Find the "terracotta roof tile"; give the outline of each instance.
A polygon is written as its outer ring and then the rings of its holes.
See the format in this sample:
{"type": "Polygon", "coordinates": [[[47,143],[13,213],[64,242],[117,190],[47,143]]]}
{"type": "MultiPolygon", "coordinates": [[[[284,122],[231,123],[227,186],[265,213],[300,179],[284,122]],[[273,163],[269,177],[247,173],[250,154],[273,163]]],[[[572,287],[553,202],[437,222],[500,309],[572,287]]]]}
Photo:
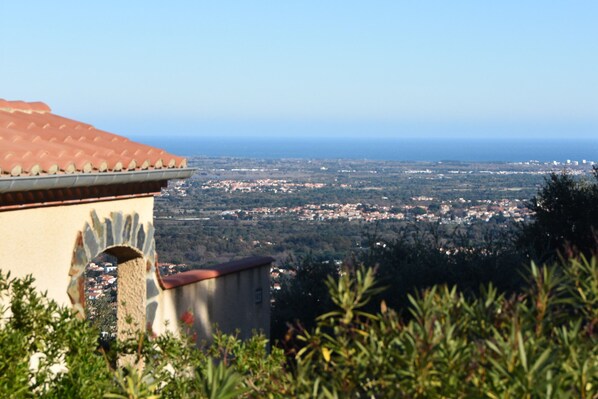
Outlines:
{"type": "Polygon", "coordinates": [[[186,168],[186,159],[168,153],[160,149],[131,141],[124,137],[96,129],[90,125],[53,114],[48,106],[41,102],[7,101],[0,98],[0,178],[18,176],[102,172],[114,172],[130,170],[146,170],[168,168],[186,168]]]}

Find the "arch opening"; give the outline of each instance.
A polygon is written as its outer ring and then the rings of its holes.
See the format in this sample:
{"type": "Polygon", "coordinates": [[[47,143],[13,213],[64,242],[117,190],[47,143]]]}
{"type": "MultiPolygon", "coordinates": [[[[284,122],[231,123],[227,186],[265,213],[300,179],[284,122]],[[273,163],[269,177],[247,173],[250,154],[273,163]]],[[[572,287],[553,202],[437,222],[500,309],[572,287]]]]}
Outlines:
{"type": "Polygon", "coordinates": [[[117,258],[108,254],[103,252],[96,256],[86,265],[85,272],[85,301],[84,306],[86,318],[93,327],[97,328],[100,334],[99,340],[103,347],[109,347],[110,343],[116,339],[117,333],[117,313],[118,293],[117,258]]]}
{"type": "MultiPolygon", "coordinates": [[[[99,218],[95,211],[91,211],[91,222],[87,222],[76,238],[69,273],[70,280],[67,291],[75,312],[83,319],[92,311],[86,311],[86,305],[91,299],[86,299],[86,292],[92,289],[85,286],[88,279],[86,271],[91,263],[100,255],[100,260],[113,256],[111,263],[115,265],[116,293],[104,293],[105,297],[109,294],[116,297],[105,302],[117,303],[109,306],[116,307],[116,338],[124,338],[134,332],[153,327],[156,316],[160,291],[159,286],[159,278],[155,265],[156,256],[155,252],[154,229],[151,223],[142,224],[139,219],[139,215],[135,213],[128,215],[118,212],[112,212],[107,218],[99,218]]],[[[90,274],[89,277],[96,278],[100,276],[90,274]]],[[[105,333],[112,334],[108,327],[105,333]]]]}
{"type": "Polygon", "coordinates": [[[146,267],[143,256],[135,249],[123,246],[108,248],[92,259],[87,265],[85,271],[85,297],[84,302],[85,316],[100,332],[100,342],[108,344],[115,339],[124,339],[144,328],[146,319],[146,267]]]}

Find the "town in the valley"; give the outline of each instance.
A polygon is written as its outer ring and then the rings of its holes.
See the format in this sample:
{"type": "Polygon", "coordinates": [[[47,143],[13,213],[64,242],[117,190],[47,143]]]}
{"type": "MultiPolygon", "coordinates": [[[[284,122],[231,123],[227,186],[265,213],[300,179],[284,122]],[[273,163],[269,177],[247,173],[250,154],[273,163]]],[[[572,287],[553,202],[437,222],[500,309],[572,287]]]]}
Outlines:
{"type": "MultiPolygon", "coordinates": [[[[390,237],[402,228],[426,228],[430,226],[442,226],[442,232],[462,231],[503,230],[513,228],[533,216],[526,205],[551,173],[567,173],[580,178],[589,177],[595,162],[590,160],[568,160],[545,162],[532,161],[512,163],[420,162],[404,162],[357,160],[252,159],[192,157],[189,164],[197,170],[191,179],[172,182],[156,199],[155,214],[160,274],[168,275],[254,254],[273,256],[277,261],[272,270],[272,289],[280,289],[280,279],[294,271],[285,267],[289,260],[309,255],[340,263],[351,251],[360,251],[365,236],[373,234],[390,237]]],[[[113,299],[117,284],[116,266],[104,258],[88,268],[88,282],[86,290],[88,301],[113,299]]]]}

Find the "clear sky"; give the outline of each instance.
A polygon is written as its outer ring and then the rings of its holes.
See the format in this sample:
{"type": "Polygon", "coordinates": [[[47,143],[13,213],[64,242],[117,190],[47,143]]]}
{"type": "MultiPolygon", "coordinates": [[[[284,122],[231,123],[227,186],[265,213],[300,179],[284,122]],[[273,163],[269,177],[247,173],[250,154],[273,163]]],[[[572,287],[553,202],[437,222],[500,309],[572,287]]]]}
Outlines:
{"type": "Polygon", "coordinates": [[[506,137],[598,137],[598,0],[408,1],[286,1],[127,1],[0,0],[0,98],[45,101],[59,114],[85,121],[104,129],[127,135],[263,136],[506,137]]]}

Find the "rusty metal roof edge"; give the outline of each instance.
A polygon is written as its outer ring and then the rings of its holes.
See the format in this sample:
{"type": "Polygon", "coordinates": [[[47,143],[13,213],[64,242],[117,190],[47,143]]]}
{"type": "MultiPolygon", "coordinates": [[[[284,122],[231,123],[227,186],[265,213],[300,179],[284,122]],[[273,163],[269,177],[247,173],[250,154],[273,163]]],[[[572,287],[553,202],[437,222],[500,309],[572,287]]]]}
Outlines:
{"type": "Polygon", "coordinates": [[[6,179],[0,177],[0,193],[66,188],[103,185],[135,183],[137,182],[154,181],[177,179],[184,179],[192,176],[196,169],[192,168],[174,168],[172,169],[159,169],[140,171],[110,172],[92,173],[79,173],[58,175],[38,176],[25,176],[13,177],[6,179]]]}

